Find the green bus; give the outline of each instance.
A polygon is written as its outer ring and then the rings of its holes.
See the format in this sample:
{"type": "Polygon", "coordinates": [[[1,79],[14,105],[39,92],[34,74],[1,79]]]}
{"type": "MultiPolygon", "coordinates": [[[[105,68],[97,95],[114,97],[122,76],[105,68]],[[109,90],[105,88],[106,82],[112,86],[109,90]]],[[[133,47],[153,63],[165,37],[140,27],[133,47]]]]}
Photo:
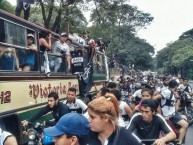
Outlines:
{"type": "MultiPolygon", "coordinates": [[[[55,33],[50,31],[39,25],[32,23],[21,18],[6,12],[0,9],[0,77],[0,126],[9,131],[15,135],[19,145],[24,143],[22,131],[21,121],[28,118],[35,113],[41,108],[47,104],[47,96],[49,92],[54,91],[58,93],[61,101],[65,99],[67,91],[69,87],[74,87],[78,90],[79,89],[77,76],[69,73],[64,73],[65,70],[61,70],[56,72],[50,69],[49,77],[45,72],[45,68],[42,69],[42,66],[45,62],[44,58],[45,52],[40,51],[39,42],[40,33],[48,31],[52,34],[52,44],[59,39],[59,35],[55,33]],[[34,62],[34,69],[29,71],[22,71],[19,69],[23,64],[22,60],[31,51],[27,47],[27,34],[33,34],[34,38],[34,43],[37,47],[39,51],[33,52],[35,57],[34,62]]],[[[104,54],[96,51],[93,60],[93,87],[91,88],[89,93],[93,94],[107,82],[109,77],[109,73],[107,61],[108,60],[104,54]],[[97,54],[100,59],[95,58],[97,54]],[[100,68],[98,65],[98,61],[100,61],[100,68]]],[[[62,57],[62,60],[65,61],[65,57],[55,54],[51,51],[47,53],[49,62],[51,62],[50,58],[62,57]]],[[[42,119],[51,119],[52,115],[47,115],[47,117],[42,119]]]]}

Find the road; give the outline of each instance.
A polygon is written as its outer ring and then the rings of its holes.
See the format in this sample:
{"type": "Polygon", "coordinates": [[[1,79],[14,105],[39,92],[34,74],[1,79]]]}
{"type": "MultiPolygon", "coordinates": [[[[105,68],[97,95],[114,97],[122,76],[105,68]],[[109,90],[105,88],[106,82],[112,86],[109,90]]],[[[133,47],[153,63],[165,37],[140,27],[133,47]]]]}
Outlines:
{"type": "MultiPolygon", "coordinates": [[[[193,145],[193,125],[191,125],[188,129],[186,136],[185,143],[185,145],[193,145]]],[[[189,81],[190,86],[193,88],[193,81],[189,81]]]]}

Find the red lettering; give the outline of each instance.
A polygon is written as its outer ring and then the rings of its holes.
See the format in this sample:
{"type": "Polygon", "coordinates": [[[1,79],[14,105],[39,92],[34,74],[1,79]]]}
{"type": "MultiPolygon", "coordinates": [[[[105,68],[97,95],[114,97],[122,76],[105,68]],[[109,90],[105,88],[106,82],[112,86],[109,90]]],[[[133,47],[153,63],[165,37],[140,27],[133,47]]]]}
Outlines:
{"type": "Polygon", "coordinates": [[[29,92],[30,97],[33,97],[35,100],[38,96],[39,97],[43,98],[44,97],[46,98],[50,92],[55,92],[61,95],[66,94],[67,92],[67,88],[71,87],[75,87],[78,91],[78,85],[76,84],[71,83],[73,82],[68,82],[68,87],[65,86],[67,85],[62,85],[61,81],[58,86],[56,85],[57,86],[52,86],[50,83],[46,86],[45,87],[41,84],[30,84],[29,87],[30,91],[29,92]]]}
{"type": "Polygon", "coordinates": [[[4,92],[2,90],[0,98],[1,104],[3,104],[4,94],[4,92]]]}
{"type": "Polygon", "coordinates": [[[62,95],[62,84],[60,82],[60,95],[62,95]]]}
{"type": "Polygon", "coordinates": [[[0,103],[2,104],[6,103],[10,103],[11,101],[11,91],[4,91],[6,92],[2,91],[0,95],[0,103]]]}
{"type": "Polygon", "coordinates": [[[66,94],[67,90],[66,92],[66,86],[64,84],[63,89],[63,94],[66,94]]]}
{"type": "Polygon", "coordinates": [[[32,88],[33,88],[31,84],[29,86],[30,91],[29,94],[31,98],[32,96],[32,88]]]}
{"type": "Polygon", "coordinates": [[[68,88],[70,88],[72,85],[70,81],[68,84],[68,88]]]}
{"type": "Polygon", "coordinates": [[[37,83],[36,87],[34,84],[33,87],[33,98],[36,99],[39,95],[39,85],[37,83]]]}
{"type": "Polygon", "coordinates": [[[10,103],[11,101],[11,92],[10,91],[6,91],[4,95],[4,103],[10,103]]]}
{"type": "Polygon", "coordinates": [[[48,83],[48,93],[50,93],[52,88],[50,83],[49,85],[48,83]]]}
{"type": "Polygon", "coordinates": [[[44,96],[47,97],[49,92],[47,88],[45,86],[44,91],[44,96]]]}

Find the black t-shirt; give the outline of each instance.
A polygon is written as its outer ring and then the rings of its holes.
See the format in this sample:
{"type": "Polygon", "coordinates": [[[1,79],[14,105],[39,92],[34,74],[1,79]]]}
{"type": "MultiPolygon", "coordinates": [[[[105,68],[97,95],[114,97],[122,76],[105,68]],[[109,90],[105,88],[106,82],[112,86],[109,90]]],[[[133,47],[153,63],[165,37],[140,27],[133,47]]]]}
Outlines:
{"type": "MultiPolygon", "coordinates": [[[[141,145],[140,140],[127,129],[122,127],[119,127],[119,133],[117,143],[114,145],[141,145]]],[[[102,145],[99,139],[98,138],[98,133],[90,131],[87,139],[87,145],[102,145]]],[[[115,137],[116,139],[116,133],[118,132],[113,132],[108,139],[108,144],[106,145],[113,145],[114,141],[115,137]]]]}
{"type": "Polygon", "coordinates": [[[165,134],[170,133],[168,132],[172,131],[171,127],[167,124],[165,120],[162,116],[158,114],[154,114],[151,122],[147,122],[143,120],[141,113],[136,113],[131,119],[131,120],[127,128],[133,132],[134,130],[136,134],[140,139],[158,139],[159,137],[160,131],[164,131],[165,134]]]}
{"type": "Polygon", "coordinates": [[[83,61],[83,59],[82,50],[79,50],[75,51],[71,51],[70,53],[72,58],[71,61],[71,65],[72,73],[75,74],[84,72],[83,61]]]}
{"type": "Polygon", "coordinates": [[[47,105],[41,109],[38,113],[32,116],[32,117],[27,121],[32,122],[38,119],[49,112],[53,111],[52,112],[52,114],[55,120],[53,121],[46,121],[46,126],[54,126],[62,116],[68,113],[70,113],[70,111],[67,105],[62,103],[63,102],[59,102],[54,108],[50,108],[49,105],[47,105]]]}

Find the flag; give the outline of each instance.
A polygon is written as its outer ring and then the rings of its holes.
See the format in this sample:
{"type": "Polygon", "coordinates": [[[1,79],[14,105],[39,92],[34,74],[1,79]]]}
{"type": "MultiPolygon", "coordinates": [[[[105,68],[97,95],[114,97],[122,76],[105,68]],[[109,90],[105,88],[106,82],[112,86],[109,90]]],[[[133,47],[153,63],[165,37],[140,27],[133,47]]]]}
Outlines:
{"type": "Polygon", "coordinates": [[[81,73],[77,74],[79,85],[79,89],[80,95],[85,97],[89,92],[92,87],[93,83],[93,64],[91,62],[93,55],[93,51],[92,47],[89,47],[86,51],[84,55],[84,63],[83,67],[84,69],[83,73],[81,73]]]}

